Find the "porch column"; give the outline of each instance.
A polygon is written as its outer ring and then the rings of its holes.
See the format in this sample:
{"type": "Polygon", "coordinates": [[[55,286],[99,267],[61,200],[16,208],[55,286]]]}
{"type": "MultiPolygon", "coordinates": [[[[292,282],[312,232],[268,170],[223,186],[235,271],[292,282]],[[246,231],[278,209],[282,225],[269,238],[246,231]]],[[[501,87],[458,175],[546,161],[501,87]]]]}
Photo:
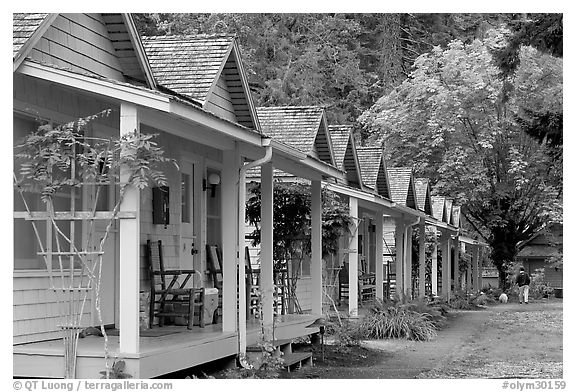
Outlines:
{"type": "MultiPolygon", "coordinates": [[[[472,291],[472,260],[469,261],[471,262],[467,262],[466,279],[466,291],[468,292],[472,291]]],[[[462,254],[465,254],[466,244],[462,244],[462,254]]]]}
{"type": "Polygon", "coordinates": [[[349,302],[348,300],[349,308],[349,317],[358,318],[358,269],[359,247],[359,242],[358,229],[359,225],[358,210],[358,200],[353,197],[349,197],[349,208],[350,214],[355,226],[351,228],[352,234],[352,239],[350,243],[350,247],[348,256],[349,264],[348,268],[349,276],[349,302]]]}
{"type": "Polygon", "coordinates": [[[484,252],[485,248],[480,249],[480,247],[479,246],[478,253],[478,268],[479,266],[477,273],[479,290],[483,289],[483,280],[482,276],[483,270],[483,264],[484,252]]]}
{"type": "Polygon", "coordinates": [[[479,292],[482,288],[479,284],[479,275],[480,277],[479,270],[479,245],[475,245],[473,249],[473,262],[472,260],[473,266],[473,289],[475,293],[479,292]]]}
{"type": "MultiPolygon", "coordinates": [[[[123,355],[128,354],[137,354],[139,350],[139,344],[140,330],[139,326],[140,252],[140,191],[134,187],[127,187],[119,211],[136,211],[136,219],[121,219],[119,224],[120,228],[119,241],[119,255],[120,259],[119,266],[120,281],[119,290],[119,324],[120,328],[119,343],[119,353],[123,355]]],[[[139,132],[140,127],[137,108],[134,104],[122,102],[120,109],[120,137],[134,131],[139,132]]],[[[120,182],[128,181],[129,174],[124,168],[120,168],[120,182]]]]}
{"type": "Polygon", "coordinates": [[[383,282],[384,278],[383,253],[383,216],[382,212],[378,211],[375,215],[375,242],[376,240],[375,249],[375,266],[376,270],[375,272],[376,290],[375,294],[377,299],[384,300],[384,293],[383,282]]]}
{"type": "Polygon", "coordinates": [[[261,244],[260,249],[261,253],[260,286],[262,307],[264,334],[264,340],[268,341],[272,340],[273,324],[273,293],[274,289],[273,278],[273,166],[270,162],[262,166],[261,173],[261,244]]]}
{"type": "Polygon", "coordinates": [[[402,299],[404,292],[404,280],[403,276],[404,258],[404,225],[402,220],[396,218],[395,223],[395,251],[396,255],[395,262],[396,277],[395,275],[396,284],[395,293],[402,299]]]}
{"type": "Polygon", "coordinates": [[[431,290],[433,295],[438,295],[438,282],[437,278],[438,276],[438,263],[437,265],[438,258],[438,254],[437,231],[436,227],[432,227],[433,233],[432,251],[431,258],[431,290]]]}
{"type": "Polygon", "coordinates": [[[237,147],[233,150],[228,150],[223,152],[222,186],[222,216],[224,219],[222,226],[222,276],[223,282],[222,287],[223,291],[222,296],[222,326],[223,332],[235,332],[237,328],[237,282],[236,245],[238,237],[238,215],[238,191],[245,192],[245,184],[239,184],[239,170],[241,163],[241,158],[237,147]]]}
{"type": "Polygon", "coordinates": [[[405,231],[404,244],[405,242],[404,267],[404,291],[408,298],[412,300],[412,232],[413,230],[411,225],[407,225],[405,231]]]}
{"type": "Polygon", "coordinates": [[[426,268],[425,245],[426,236],[425,219],[420,217],[419,232],[419,297],[424,298],[426,294],[425,291],[425,274],[426,268]]]}
{"type": "Polygon", "coordinates": [[[311,265],[312,301],[312,305],[311,309],[312,313],[318,315],[322,314],[323,291],[322,280],[322,205],[321,180],[312,180],[311,185],[311,265]]]}
{"type": "Polygon", "coordinates": [[[451,245],[450,234],[447,232],[442,232],[442,238],[441,242],[442,248],[442,295],[446,297],[448,301],[450,299],[451,281],[451,245]]]}

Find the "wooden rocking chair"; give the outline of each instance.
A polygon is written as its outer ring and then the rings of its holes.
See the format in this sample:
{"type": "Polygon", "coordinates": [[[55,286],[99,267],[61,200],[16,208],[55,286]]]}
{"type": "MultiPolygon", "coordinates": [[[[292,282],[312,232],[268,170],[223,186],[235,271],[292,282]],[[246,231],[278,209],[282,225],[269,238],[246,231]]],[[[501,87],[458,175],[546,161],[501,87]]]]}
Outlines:
{"type": "Polygon", "coordinates": [[[260,293],[259,295],[260,285],[260,269],[252,269],[250,254],[249,249],[246,245],[245,250],[246,278],[246,313],[248,317],[252,317],[259,318],[260,293]]]}
{"type": "Polygon", "coordinates": [[[149,267],[151,283],[151,291],[149,315],[150,315],[149,326],[152,329],[154,317],[158,317],[158,324],[161,328],[164,325],[166,317],[182,317],[187,319],[187,328],[192,329],[194,322],[194,316],[197,315],[198,319],[198,325],[203,328],[205,324],[204,319],[204,302],[205,288],[200,288],[188,287],[189,280],[196,271],[194,270],[167,270],[164,265],[162,241],[160,240],[155,242],[148,240],[146,246],[146,255],[149,267]],[[172,278],[168,284],[167,278],[172,278]]]}
{"type": "Polygon", "coordinates": [[[218,289],[218,309],[215,313],[213,323],[217,324],[221,315],[222,309],[222,290],[223,280],[221,260],[221,254],[220,250],[217,245],[211,245],[207,244],[206,247],[207,259],[206,257],[207,263],[208,274],[210,275],[213,282],[214,288],[218,289]]]}

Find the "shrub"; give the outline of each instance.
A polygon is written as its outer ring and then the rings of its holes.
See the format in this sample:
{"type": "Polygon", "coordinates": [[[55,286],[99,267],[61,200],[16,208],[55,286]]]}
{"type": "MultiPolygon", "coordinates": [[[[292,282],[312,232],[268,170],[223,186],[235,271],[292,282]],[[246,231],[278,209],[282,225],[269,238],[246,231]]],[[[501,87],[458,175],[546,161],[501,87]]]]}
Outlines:
{"type": "Polygon", "coordinates": [[[361,328],[361,324],[343,319],[342,324],[336,323],[329,323],[326,327],[326,333],[334,338],[334,341],[338,349],[346,350],[347,348],[360,345],[360,340],[366,338],[365,332],[361,328]]]}
{"type": "Polygon", "coordinates": [[[248,358],[241,359],[240,363],[244,363],[246,367],[240,367],[226,370],[224,374],[226,379],[273,379],[278,378],[280,370],[283,368],[284,361],[281,355],[270,342],[261,342],[257,345],[261,348],[261,353],[252,360],[248,360],[248,358]]]}
{"type": "Polygon", "coordinates": [[[361,323],[361,330],[365,333],[367,338],[381,339],[386,338],[404,338],[412,340],[429,340],[437,336],[436,327],[429,313],[420,313],[410,309],[410,306],[401,305],[397,306],[392,305],[388,307],[386,303],[381,303],[372,308],[370,312],[361,323]]]}
{"type": "Polygon", "coordinates": [[[547,298],[553,294],[554,290],[549,284],[544,282],[544,278],[545,276],[543,267],[542,269],[536,269],[534,274],[532,274],[530,283],[529,288],[529,294],[535,299],[547,298]]]}

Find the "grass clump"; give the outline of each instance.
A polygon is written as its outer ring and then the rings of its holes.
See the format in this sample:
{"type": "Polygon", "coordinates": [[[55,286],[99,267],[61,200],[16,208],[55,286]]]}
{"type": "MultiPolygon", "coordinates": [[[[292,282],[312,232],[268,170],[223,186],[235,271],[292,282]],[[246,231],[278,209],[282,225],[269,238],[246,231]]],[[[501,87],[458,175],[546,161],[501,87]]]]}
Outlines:
{"type": "Polygon", "coordinates": [[[426,312],[416,311],[419,306],[412,304],[402,304],[386,302],[377,302],[371,309],[369,314],[363,320],[360,328],[366,338],[378,339],[391,338],[403,338],[420,341],[434,339],[437,335],[437,327],[433,321],[433,317],[427,310],[426,312]]]}

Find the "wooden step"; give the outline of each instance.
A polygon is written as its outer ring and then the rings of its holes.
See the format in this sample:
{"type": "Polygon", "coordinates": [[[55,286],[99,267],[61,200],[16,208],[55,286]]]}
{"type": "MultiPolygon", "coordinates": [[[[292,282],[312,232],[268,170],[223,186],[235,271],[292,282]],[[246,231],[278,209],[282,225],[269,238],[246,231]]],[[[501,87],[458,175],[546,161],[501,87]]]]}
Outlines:
{"type": "MultiPolygon", "coordinates": [[[[292,343],[292,339],[279,339],[273,341],[273,344],[276,349],[277,350],[281,351],[285,354],[288,354],[292,352],[292,348],[291,347],[292,343]]],[[[261,352],[262,350],[261,346],[256,345],[246,346],[246,351],[249,352],[261,352]]]]}
{"type": "Polygon", "coordinates": [[[286,354],[282,357],[284,361],[283,365],[289,373],[292,369],[296,370],[301,368],[305,366],[313,366],[312,357],[312,352],[296,352],[294,353],[286,354]]]}

